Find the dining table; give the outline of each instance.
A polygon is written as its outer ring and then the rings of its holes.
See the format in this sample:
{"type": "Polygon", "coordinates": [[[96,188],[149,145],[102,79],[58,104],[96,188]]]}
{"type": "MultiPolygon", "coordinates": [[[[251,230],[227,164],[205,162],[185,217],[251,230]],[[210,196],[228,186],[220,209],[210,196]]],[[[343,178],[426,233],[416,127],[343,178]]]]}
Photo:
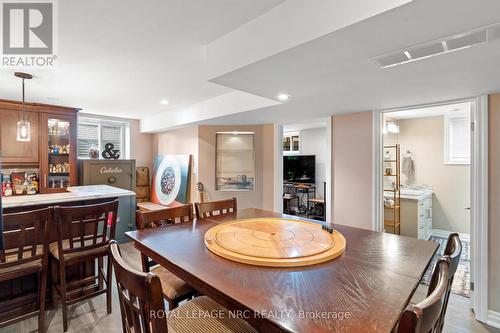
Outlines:
{"type": "Polygon", "coordinates": [[[205,246],[204,235],[209,229],[222,223],[240,219],[255,218],[277,218],[300,219],[296,217],[275,212],[251,208],[225,214],[170,225],[165,227],[132,231],[125,233],[134,243],[135,248],[188,283],[200,293],[208,296],[229,310],[233,315],[244,319],[259,332],[318,332],[387,333],[392,331],[413,295],[438,248],[437,243],[423,240],[336,224],[330,225],[345,237],[346,245],[344,253],[335,259],[323,263],[299,267],[272,267],[251,265],[228,260],[213,253],[205,246]]]}

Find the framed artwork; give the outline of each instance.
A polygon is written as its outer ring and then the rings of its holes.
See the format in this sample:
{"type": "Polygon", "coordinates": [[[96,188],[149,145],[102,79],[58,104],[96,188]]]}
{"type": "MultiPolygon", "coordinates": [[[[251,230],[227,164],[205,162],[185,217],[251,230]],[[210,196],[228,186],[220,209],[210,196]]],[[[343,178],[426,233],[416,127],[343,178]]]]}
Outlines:
{"type": "Polygon", "coordinates": [[[151,202],[171,207],[189,203],[189,187],[191,168],[191,155],[157,155],[154,161],[153,174],[151,185],[151,202]]]}
{"type": "Polygon", "coordinates": [[[246,132],[242,133],[234,132],[222,132],[216,134],[216,191],[253,191],[255,186],[255,163],[254,132],[246,132]]]}

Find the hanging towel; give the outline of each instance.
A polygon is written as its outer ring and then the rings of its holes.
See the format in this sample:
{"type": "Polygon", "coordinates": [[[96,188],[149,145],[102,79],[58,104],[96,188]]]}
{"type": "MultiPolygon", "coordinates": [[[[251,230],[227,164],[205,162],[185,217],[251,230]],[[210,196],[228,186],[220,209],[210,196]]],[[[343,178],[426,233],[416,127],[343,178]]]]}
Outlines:
{"type": "Polygon", "coordinates": [[[414,163],[412,157],[410,154],[403,157],[402,169],[402,173],[406,175],[408,177],[414,174],[414,163]]]}

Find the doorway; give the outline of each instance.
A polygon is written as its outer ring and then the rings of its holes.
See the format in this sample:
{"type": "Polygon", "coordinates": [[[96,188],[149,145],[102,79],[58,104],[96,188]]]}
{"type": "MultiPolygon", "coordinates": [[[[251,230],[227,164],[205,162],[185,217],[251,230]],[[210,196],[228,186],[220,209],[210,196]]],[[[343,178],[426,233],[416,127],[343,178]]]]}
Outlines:
{"type": "MultiPolygon", "coordinates": [[[[461,272],[455,279],[454,293],[471,299],[470,306],[474,309],[476,320],[487,321],[487,241],[487,162],[487,99],[485,95],[478,98],[374,112],[374,220],[373,225],[374,229],[437,242],[443,247],[449,232],[459,232],[464,245],[464,250],[461,272]]],[[[424,277],[423,282],[427,282],[428,277],[424,277]]]]}

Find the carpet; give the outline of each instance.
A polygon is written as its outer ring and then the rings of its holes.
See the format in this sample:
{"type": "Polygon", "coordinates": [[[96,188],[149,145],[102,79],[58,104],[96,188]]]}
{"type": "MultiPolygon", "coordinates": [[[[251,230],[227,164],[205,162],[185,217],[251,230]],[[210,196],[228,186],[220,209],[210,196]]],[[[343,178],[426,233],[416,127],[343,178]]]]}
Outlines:
{"type": "MultiPolygon", "coordinates": [[[[470,297],[470,245],[469,241],[461,240],[462,244],[462,251],[461,256],[452,287],[452,293],[466,297],[470,297]]],[[[438,243],[439,247],[430,264],[422,280],[422,284],[429,285],[434,267],[440,256],[442,256],[446,245],[447,239],[439,236],[431,236],[429,240],[438,243]]]]}

